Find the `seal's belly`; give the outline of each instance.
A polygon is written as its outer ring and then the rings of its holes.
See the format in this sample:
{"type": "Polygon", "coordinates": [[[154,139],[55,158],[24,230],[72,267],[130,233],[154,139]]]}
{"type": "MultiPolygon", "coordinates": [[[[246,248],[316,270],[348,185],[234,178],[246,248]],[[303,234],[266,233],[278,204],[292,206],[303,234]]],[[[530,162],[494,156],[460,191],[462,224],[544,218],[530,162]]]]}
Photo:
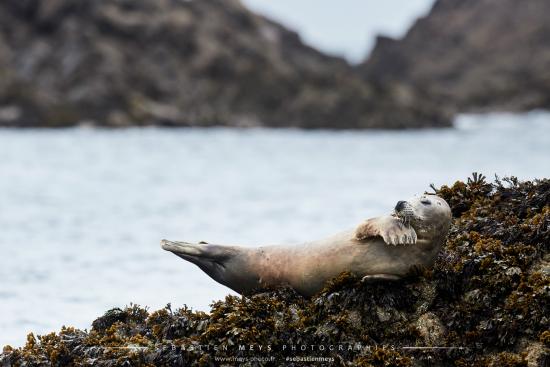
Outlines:
{"type": "Polygon", "coordinates": [[[368,241],[356,241],[352,231],[347,231],[324,240],[312,242],[294,246],[276,246],[262,248],[264,264],[259,270],[262,276],[262,281],[268,284],[275,285],[287,283],[304,295],[311,295],[321,290],[327,281],[339,275],[343,272],[348,272],[361,277],[366,275],[387,274],[402,276],[406,275],[412,266],[418,264],[419,256],[413,245],[407,246],[398,246],[388,245],[380,238],[374,238],[368,241]]]}
{"type": "Polygon", "coordinates": [[[289,272],[289,283],[298,290],[312,294],[322,289],[327,281],[346,271],[360,277],[377,274],[389,274],[401,276],[406,275],[411,266],[409,256],[403,256],[405,250],[394,246],[390,247],[381,240],[375,240],[365,244],[336,247],[329,249],[320,249],[304,262],[302,257],[296,257],[297,261],[293,262],[294,269],[301,269],[301,273],[297,275],[296,271],[289,272]]]}

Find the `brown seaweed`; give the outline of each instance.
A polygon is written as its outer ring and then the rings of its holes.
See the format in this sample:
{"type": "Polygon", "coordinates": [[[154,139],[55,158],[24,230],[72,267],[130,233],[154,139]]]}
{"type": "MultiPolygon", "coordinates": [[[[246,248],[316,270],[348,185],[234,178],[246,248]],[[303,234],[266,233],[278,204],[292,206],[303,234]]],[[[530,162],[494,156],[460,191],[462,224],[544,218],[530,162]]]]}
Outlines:
{"type": "Polygon", "coordinates": [[[550,179],[521,182],[514,177],[488,183],[484,176],[476,174],[468,180],[433,190],[451,204],[454,218],[449,237],[433,269],[420,271],[404,281],[392,283],[363,283],[352,275],[345,273],[333,280],[317,295],[307,300],[286,286],[249,297],[226,296],[225,300],[213,303],[209,313],[193,311],[185,307],[174,311],[169,304],[163,309],[153,312],[135,305],[109,311],[93,322],[91,331],[63,328],[60,332],[36,337],[29,333],[26,345],[20,348],[5,346],[0,358],[1,366],[52,366],[73,365],[118,366],[298,365],[385,366],[550,366],[550,254],[550,179]]]}

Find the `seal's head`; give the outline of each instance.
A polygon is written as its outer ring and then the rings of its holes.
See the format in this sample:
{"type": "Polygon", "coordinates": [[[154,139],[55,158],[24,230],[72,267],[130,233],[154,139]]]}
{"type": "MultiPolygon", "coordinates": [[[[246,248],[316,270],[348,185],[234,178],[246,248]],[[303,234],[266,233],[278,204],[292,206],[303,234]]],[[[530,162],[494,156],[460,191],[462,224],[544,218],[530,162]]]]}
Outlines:
{"type": "Polygon", "coordinates": [[[400,219],[406,226],[410,225],[416,232],[419,239],[433,239],[441,236],[445,237],[449,229],[451,221],[451,209],[445,200],[435,195],[421,195],[423,196],[413,198],[406,201],[399,201],[395,208],[394,216],[400,219]]]}

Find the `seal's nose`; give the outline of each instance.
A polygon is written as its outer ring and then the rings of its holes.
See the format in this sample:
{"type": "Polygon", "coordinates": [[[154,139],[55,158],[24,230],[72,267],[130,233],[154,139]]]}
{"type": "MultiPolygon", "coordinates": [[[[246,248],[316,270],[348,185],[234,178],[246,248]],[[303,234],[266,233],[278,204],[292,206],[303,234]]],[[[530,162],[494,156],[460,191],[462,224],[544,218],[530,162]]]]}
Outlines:
{"type": "Polygon", "coordinates": [[[406,205],[406,201],[398,201],[395,207],[396,212],[397,211],[402,211],[400,210],[404,209],[405,205],[406,205]]]}

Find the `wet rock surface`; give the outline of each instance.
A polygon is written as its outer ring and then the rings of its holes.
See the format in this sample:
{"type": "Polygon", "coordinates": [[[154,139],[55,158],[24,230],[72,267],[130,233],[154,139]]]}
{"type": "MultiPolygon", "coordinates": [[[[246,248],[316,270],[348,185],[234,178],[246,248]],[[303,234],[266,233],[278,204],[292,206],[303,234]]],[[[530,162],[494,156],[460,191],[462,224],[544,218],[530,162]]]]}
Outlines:
{"type": "Polygon", "coordinates": [[[328,56],[303,44],[297,34],[272,21],[248,11],[238,0],[211,0],[191,1],[169,0],[5,0],[0,3],[0,126],[60,127],[83,124],[117,127],[135,125],[188,126],[254,126],[320,128],[390,128],[450,126],[450,116],[440,111],[438,106],[410,87],[391,85],[376,87],[362,80],[353,68],[342,59],[328,56]]]}
{"type": "Polygon", "coordinates": [[[0,356],[2,366],[36,366],[63,365],[126,366],[249,365],[319,365],[324,363],[291,359],[310,356],[332,358],[331,365],[392,366],[547,366],[550,361],[550,254],[550,179],[523,182],[510,178],[488,183],[483,176],[475,175],[469,180],[435,190],[451,204],[454,218],[450,235],[433,269],[419,270],[417,274],[399,282],[362,283],[351,274],[344,274],[330,282],[321,293],[307,300],[288,288],[271,289],[251,297],[229,297],[213,304],[210,313],[198,312],[185,308],[174,310],[169,306],[155,312],[136,306],[110,310],[93,322],[90,332],[65,327],[59,332],[37,337],[30,333],[25,347],[17,348],[6,346],[0,356]],[[267,359],[255,362],[252,357],[267,359]],[[224,356],[237,359],[223,361],[224,356]]]}

